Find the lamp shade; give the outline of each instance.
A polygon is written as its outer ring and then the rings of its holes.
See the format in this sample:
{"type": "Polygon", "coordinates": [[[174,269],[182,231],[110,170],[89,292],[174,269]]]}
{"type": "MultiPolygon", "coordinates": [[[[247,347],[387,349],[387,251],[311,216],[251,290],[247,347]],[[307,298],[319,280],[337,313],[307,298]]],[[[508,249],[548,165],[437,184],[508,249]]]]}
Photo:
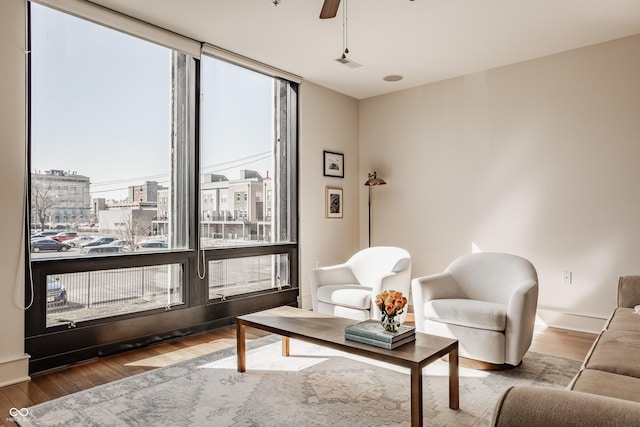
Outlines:
{"type": "Polygon", "coordinates": [[[368,179],[365,183],[364,185],[366,186],[370,186],[385,185],[386,183],[383,179],[379,178],[377,178],[376,172],[373,172],[368,174],[368,179]]]}

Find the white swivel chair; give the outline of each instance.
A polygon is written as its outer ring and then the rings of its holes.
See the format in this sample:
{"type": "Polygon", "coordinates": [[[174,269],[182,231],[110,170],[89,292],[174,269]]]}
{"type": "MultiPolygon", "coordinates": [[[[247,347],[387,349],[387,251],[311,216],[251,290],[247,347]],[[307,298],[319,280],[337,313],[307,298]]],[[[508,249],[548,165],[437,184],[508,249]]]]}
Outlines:
{"type": "Polygon", "coordinates": [[[516,366],[520,364],[532,341],[538,298],[538,282],[536,270],[528,260],[515,255],[500,253],[475,253],[455,259],[443,273],[412,279],[412,293],[417,331],[458,339],[460,356],[494,365],[509,365],[516,366]]]}
{"type": "MultiPolygon", "coordinates": [[[[375,296],[385,290],[392,290],[401,291],[408,299],[411,285],[411,256],[406,250],[396,247],[380,246],[363,249],[352,256],[349,260],[342,264],[316,268],[311,271],[310,278],[310,289],[312,300],[313,311],[360,320],[367,320],[371,318],[380,318],[380,310],[373,303],[375,296]]],[[[401,321],[406,316],[406,312],[402,314],[401,321]]]]}

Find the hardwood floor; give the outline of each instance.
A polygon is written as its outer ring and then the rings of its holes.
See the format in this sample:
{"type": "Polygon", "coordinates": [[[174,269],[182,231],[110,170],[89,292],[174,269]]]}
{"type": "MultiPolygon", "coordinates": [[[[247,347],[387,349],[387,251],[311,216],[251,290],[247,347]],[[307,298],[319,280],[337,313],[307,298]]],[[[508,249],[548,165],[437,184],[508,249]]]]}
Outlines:
{"type": "Polygon", "coordinates": [[[557,356],[580,361],[584,360],[595,339],[597,334],[587,333],[555,328],[541,327],[537,326],[534,332],[534,336],[530,350],[535,352],[557,356]]]}
{"type": "MultiPolygon", "coordinates": [[[[16,426],[8,412],[13,408],[24,408],[82,390],[160,367],[176,363],[230,346],[235,345],[235,325],[224,328],[149,346],[144,348],[102,358],[50,372],[33,375],[31,381],[0,388],[0,426],[16,426]]],[[[596,336],[592,334],[549,328],[536,328],[531,350],[542,353],[578,360],[584,359],[596,336]]],[[[269,334],[252,328],[247,328],[247,340],[255,339],[269,334]]],[[[412,323],[409,318],[407,324],[412,323]]]]}

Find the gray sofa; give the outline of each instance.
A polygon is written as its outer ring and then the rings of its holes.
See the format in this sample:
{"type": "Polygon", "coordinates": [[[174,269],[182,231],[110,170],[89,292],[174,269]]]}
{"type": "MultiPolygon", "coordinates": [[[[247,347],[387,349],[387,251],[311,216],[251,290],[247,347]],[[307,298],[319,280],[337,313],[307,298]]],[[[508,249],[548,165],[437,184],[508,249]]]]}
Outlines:
{"type": "Polygon", "coordinates": [[[624,276],[619,278],[617,307],[611,315],[586,357],[580,370],[565,390],[531,386],[513,387],[504,392],[495,407],[493,418],[493,426],[526,426],[530,427],[543,426],[640,426],[640,314],[634,313],[634,307],[640,304],[640,276],[624,276]]]}

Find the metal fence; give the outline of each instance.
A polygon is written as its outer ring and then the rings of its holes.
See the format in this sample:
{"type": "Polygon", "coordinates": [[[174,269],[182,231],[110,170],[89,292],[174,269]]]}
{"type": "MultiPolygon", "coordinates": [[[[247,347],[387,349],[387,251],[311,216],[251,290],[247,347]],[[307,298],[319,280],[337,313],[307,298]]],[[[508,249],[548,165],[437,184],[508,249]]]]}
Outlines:
{"type": "Polygon", "coordinates": [[[280,289],[290,286],[288,274],[289,270],[289,261],[287,253],[286,254],[268,255],[209,261],[208,266],[208,275],[209,299],[224,299],[229,296],[275,288],[280,289]]]}
{"type": "Polygon", "coordinates": [[[180,264],[151,266],[59,274],[47,276],[47,283],[56,283],[55,287],[48,285],[49,298],[47,304],[47,327],[63,322],[74,322],[170,306],[183,303],[182,268],[180,264]],[[64,297],[59,296],[61,289],[65,293],[64,297]]]}
{"type": "MultiPolygon", "coordinates": [[[[46,314],[48,327],[64,323],[71,323],[160,308],[183,303],[183,279],[182,268],[180,264],[164,265],[127,268],[47,275],[47,283],[56,283],[48,291],[48,298],[46,314]],[[65,294],[64,299],[59,295],[62,289],[65,294]]],[[[289,259],[287,254],[278,254],[209,261],[208,266],[208,291],[209,299],[225,299],[230,296],[272,289],[282,289],[290,286],[288,274],[289,270],[289,259]]]]}

